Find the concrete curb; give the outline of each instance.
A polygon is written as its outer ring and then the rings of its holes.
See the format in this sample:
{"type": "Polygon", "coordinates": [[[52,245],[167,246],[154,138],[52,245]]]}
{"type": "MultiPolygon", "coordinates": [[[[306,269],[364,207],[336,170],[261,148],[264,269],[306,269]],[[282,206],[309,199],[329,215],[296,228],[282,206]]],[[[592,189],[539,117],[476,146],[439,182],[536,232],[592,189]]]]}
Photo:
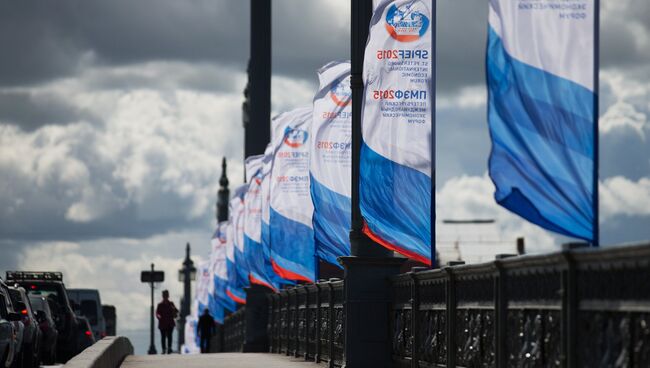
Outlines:
{"type": "Polygon", "coordinates": [[[120,336],[116,337],[106,337],[99,341],[68,361],[63,367],[66,368],[118,368],[126,357],[133,354],[134,350],[132,345],[128,338],[120,336]]]}

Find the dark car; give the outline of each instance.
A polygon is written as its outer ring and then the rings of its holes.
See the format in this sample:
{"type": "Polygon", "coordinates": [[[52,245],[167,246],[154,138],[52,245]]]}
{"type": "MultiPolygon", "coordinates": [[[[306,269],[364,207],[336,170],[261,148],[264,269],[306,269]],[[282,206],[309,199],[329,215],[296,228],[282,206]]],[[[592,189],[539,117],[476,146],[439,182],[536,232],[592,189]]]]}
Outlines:
{"type": "Polygon", "coordinates": [[[12,364],[16,355],[16,348],[17,344],[16,337],[16,329],[14,323],[20,322],[22,318],[20,314],[14,312],[12,307],[10,307],[11,303],[10,297],[8,293],[8,289],[0,277],[0,367],[5,368],[11,367],[12,364]]]}
{"type": "Polygon", "coordinates": [[[3,296],[4,302],[10,318],[9,318],[13,327],[14,341],[12,364],[12,366],[18,366],[22,365],[22,351],[24,332],[24,325],[22,321],[22,317],[14,307],[11,298],[8,286],[4,282],[0,282],[0,290],[3,296]],[[17,314],[18,318],[14,318],[17,314]]]}
{"type": "Polygon", "coordinates": [[[86,317],[82,316],[76,316],[80,322],[81,327],[78,331],[78,344],[82,351],[91,346],[96,342],[92,329],[91,325],[89,321],[86,317]]]}
{"type": "Polygon", "coordinates": [[[22,368],[38,368],[39,362],[41,331],[31,306],[30,301],[24,288],[20,287],[11,287],[10,285],[9,290],[10,297],[15,310],[21,314],[24,327],[23,333],[22,362],[22,368]]]}
{"type": "Polygon", "coordinates": [[[41,332],[40,355],[40,360],[48,365],[53,365],[56,361],[56,349],[58,333],[56,326],[55,317],[50,308],[48,300],[41,296],[31,295],[29,298],[36,316],[41,332]]]}
{"type": "Polygon", "coordinates": [[[105,318],[106,322],[106,330],[107,336],[116,336],[116,310],[114,306],[110,305],[102,305],[102,312],[105,318]]]}
{"type": "Polygon", "coordinates": [[[58,320],[57,328],[58,332],[57,349],[57,359],[62,362],[66,362],[81,351],[79,346],[77,337],[80,324],[70,304],[67,294],[65,286],[62,280],[64,276],[59,272],[38,272],[16,271],[7,271],[7,283],[16,283],[25,288],[30,296],[33,295],[45,297],[50,302],[50,307],[58,320]]]}

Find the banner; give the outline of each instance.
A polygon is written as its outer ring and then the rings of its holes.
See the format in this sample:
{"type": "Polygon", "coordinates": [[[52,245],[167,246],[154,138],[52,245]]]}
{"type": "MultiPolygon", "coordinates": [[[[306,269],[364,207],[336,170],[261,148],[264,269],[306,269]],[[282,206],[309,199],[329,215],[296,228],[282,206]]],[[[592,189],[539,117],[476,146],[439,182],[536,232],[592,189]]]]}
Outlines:
{"type": "Polygon", "coordinates": [[[267,287],[274,291],[277,290],[272,278],[267,275],[267,258],[262,245],[262,205],[263,205],[261,188],[263,179],[262,166],[266,155],[250,156],[245,162],[246,172],[248,177],[248,188],[244,198],[245,214],[244,237],[246,258],[249,266],[249,282],[267,287]]]}
{"type": "Polygon", "coordinates": [[[248,276],[249,272],[244,252],[244,205],[243,201],[246,189],[246,185],[241,185],[234,190],[234,194],[229,203],[229,220],[231,225],[227,236],[233,255],[233,264],[228,266],[234,271],[231,279],[231,273],[229,273],[229,286],[226,293],[237,303],[245,304],[246,295],[243,289],[249,286],[249,280],[248,276]]]}
{"type": "Polygon", "coordinates": [[[202,314],[204,309],[208,308],[209,298],[208,288],[211,281],[210,266],[210,261],[203,261],[198,264],[197,271],[197,277],[196,284],[195,297],[198,303],[198,315],[202,314]]]}
{"type": "Polygon", "coordinates": [[[211,294],[215,296],[217,302],[221,304],[222,307],[232,312],[236,311],[236,304],[226,293],[228,282],[227,257],[227,230],[228,222],[225,221],[218,224],[217,228],[211,240],[212,250],[211,254],[212,272],[213,278],[211,294]]]}
{"type": "Polygon", "coordinates": [[[363,77],[365,86],[362,113],[362,143],[360,159],[360,207],[364,221],[364,232],[376,242],[387,248],[426,264],[431,264],[431,257],[435,252],[432,242],[432,201],[433,123],[434,90],[433,75],[434,62],[432,46],[435,33],[432,25],[435,15],[431,0],[384,0],[377,3],[372,18],[368,42],[365,50],[363,77]]]}
{"type": "Polygon", "coordinates": [[[272,132],[274,151],[273,165],[271,173],[270,225],[271,247],[271,259],[275,272],[283,278],[291,280],[315,281],[315,260],[314,237],[312,225],[313,206],[311,200],[309,184],[309,138],[312,115],[312,107],[296,109],[276,116],[272,122],[272,132]]]}
{"type": "Polygon", "coordinates": [[[487,55],[487,72],[489,99],[488,116],[492,145],[489,163],[489,173],[496,187],[495,198],[500,205],[530,221],[551,231],[593,242],[597,217],[597,137],[596,88],[597,84],[595,60],[597,5],[596,0],[575,0],[567,3],[548,0],[531,2],[504,0],[491,0],[489,6],[489,23],[487,55]]]}
{"type": "Polygon", "coordinates": [[[330,62],[318,71],[320,86],[313,103],[313,118],[311,131],[310,176],[311,195],[314,207],[313,221],[316,255],[331,264],[341,267],[337,260],[338,257],[350,255],[349,233],[351,226],[351,114],[350,62],[330,62]]]}

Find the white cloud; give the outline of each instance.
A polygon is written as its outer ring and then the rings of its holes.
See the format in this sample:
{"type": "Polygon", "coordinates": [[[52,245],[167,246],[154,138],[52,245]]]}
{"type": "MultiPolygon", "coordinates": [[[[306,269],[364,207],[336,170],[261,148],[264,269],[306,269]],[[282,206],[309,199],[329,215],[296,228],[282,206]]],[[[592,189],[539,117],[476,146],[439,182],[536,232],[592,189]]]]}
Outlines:
{"type": "Polygon", "coordinates": [[[130,330],[141,330],[148,327],[150,298],[148,285],[140,283],[140,271],[149,269],[153,261],[157,270],[165,271],[165,282],[157,287],[155,298],[159,301],[161,289],[168,289],[172,300],[178,305],[182,290],[182,284],[177,281],[178,270],[181,266],[184,256],[184,241],[191,241],[193,245],[193,253],[192,257],[196,264],[208,256],[202,256],[209,247],[210,232],[207,228],[205,232],[164,234],[140,240],[114,238],[80,242],[44,242],[28,244],[20,256],[17,269],[48,271],[62,271],[66,288],[92,288],[100,291],[103,304],[115,305],[118,317],[118,326],[121,331],[130,330]]]}
{"type": "Polygon", "coordinates": [[[633,79],[618,71],[605,71],[601,73],[601,82],[610,89],[612,103],[600,118],[600,129],[601,133],[609,133],[621,129],[632,129],[644,141],[648,132],[650,132],[650,124],[648,120],[648,115],[650,112],[650,82],[646,81],[633,79]]]}
{"type": "Polygon", "coordinates": [[[461,239],[471,244],[465,253],[465,258],[480,255],[485,257],[500,253],[512,253],[515,248],[517,237],[525,237],[527,251],[535,253],[556,250],[558,246],[556,240],[552,234],[536,226],[527,222],[498,205],[493,198],[494,186],[487,174],[482,176],[462,176],[453,178],[444,183],[441,188],[437,191],[436,202],[439,235],[437,239],[442,239],[444,243],[449,243],[455,239],[461,239]],[[469,226],[447,225],[439,223],[444,219],[459,220],[490,219],[496,220],[494,225],[475,225],[469,226]]]}
{"type": "MultiPolygon", "coordinates": [[[[95,89],[99,77],[110,80],[106,75],[128,76],[143,75],[150,80],[164,80],[170,75],[177,79],[194,78],[188,65],[180,63],[151,63],[144,65],[118,68],[100,71],[88,71],[77,79],[66,79],[33,89],[34,93],[64,93],[72,105],[103,118],[100,125],[85,121],[59,126],[47,125],[32,132],[25,132],[13,126],[0,124],[0,171],[16,173],[0,177],[0,187],[9,188],[0,192],[0,203],[10,203],[17,197],[21,200],[20,206],[12,206],[11,215],[29,222],[33,211],[42,211],[42,204],[35,194],[46,195],[55,201],[53,217],[79,223],[98,221],[131,208],[135,220],[153,221],[176,219],[187,221],[203,221],[212,211],[221,168],[221,156],[230,157],[229,173],[233,185],[241,181],[243,131],[241,123],[241,93],[166,88],[150,89],[146,86],[126,89],[114,88],[95,89]]],[[[244,78],[239,75],[226,79],[225,83],[244,78]]],[[[223,75],[217,72],[214,83],[223,75]]]]}
{"type": "Polygon", "coordinates": [[[601,221],[618,215],[637,216],[646,216],[650,215],[650,177],[641,178],[636,182],[620,176],[605,179],[600,185],[600,199],[601,221]]]}

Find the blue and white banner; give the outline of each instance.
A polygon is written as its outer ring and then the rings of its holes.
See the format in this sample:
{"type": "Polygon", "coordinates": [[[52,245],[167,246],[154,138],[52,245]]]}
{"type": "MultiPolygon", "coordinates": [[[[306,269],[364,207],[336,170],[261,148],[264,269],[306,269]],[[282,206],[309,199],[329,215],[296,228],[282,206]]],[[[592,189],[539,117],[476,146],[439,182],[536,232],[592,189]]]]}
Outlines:
{"type": "Polygon", "coordinates": [[[350,62],[329,62],[318,71],[320,86],[313,103],[313,118],[311,131],[310,176],[310,186],[312,199],[314,206],[313,223],[316,253],[319,258],[340,267],[337,258],[350,255],[349,233],[351,225],[351,112],[350,62]]]}
{"type": "Polygon", "coordinates": [[[226,292],[228,284],[227,253],[227,230],[228,222],[220,222],[211,240],[212,251],[211,254],[211,259],[213,279],[211,295],[215,296],[217,301],[226,309],[232,312],[236,311],[236,303],[229,297],[228,297],[226,292]]]}
{"type": "Polygon", "coordinates": [[[218,239],[219,235],[219,224],[210,241],[211,249],[209,260],[209,265],[210,279],[208,282],[208,308],[210,313],[217,322],[223,323],[224,313],[224,306],[219,297],[217,291],[218,286],[216,283],[217,279],[216,272],[220,271],[219,266],[220,262],[223,266],[223,271],[225,271],[225,252],[220,252],[219,248],[220,244],[218,239]],[[221,259],[217,258],[222,255],[221,259]]]}
{"type": "Polygon", "coordinates": [[[436,19],[431,0],[384,0],[377,3],[372,17],[369,37],[365,52],[363,76],[365,86],[362,115],[362,142],[360,162],[360,208],[365,222],[364,231],[370,238],[387,248],[424,263],[431,264],[432,247],[431,234],[432,229],[431,206],[433,147],[432,113],[434,101],[432,43],[435,36],[431,21],[436,19]]]}
{"type": "Polygon", "coordinates": [[[248,189],[244,198],[245,212],[244,237],[246,258],[249,266],[249,278],[251,283],[265,286],[273,290],[278,290],[273,280],[268,274],[267,260],[270,267],[270,259],[266,257],[263,247],[262,240],[262,215],[263,199],[261,190],[263,177],[263,172],[262,167],[265,155],[251,156],[245,162],[248,179],[248,189]]]}
{"type": "Polygon", "coordinates": [[[271,251],[271,259],[275,272],[283,278],[291,280],[315,281],[315,260],[314,237],[312,223],[313,207],[311,199],[309,183],[309,139],[312,116],[312,107],[306,107],[283,113],[274,118],[272,122],[274,154],[271,178],[270,221],[271,251]]]}
{"type": "Polygon", "coordinates": [[[244,197],[247,187],[245,184],[238,187],[234,190],[234,194],[229,203],[229,220],[231,224],[228,235],[228,241],[232,244],[233,260],[234,261],[232,267],[235,271],[234,279],[229,279],[229,287],[227,291],[229,296],[238,303],[244,304],[246,299],[244,288],[249,286],[249,269],[244,252],[244,197]]]}
{"type": "Polygon", "coordinates": [[[199,262],[197,269],[197,277],[196,284],[195,297],[198,303],[198,312],[200,316],[204,309],[208,308],[209,298],[209,287],[211,280],[210,264],[209,260],[199,262]]]}
{"type": "Polygon", "coordinates": [[[496,188],[495,199],[499,204],[530,221],[552,231],[593,242],[597,212],[595,159],[597,153],[595,132],[597,132],[595,61],[597,5],[596,0],[574,0],[569,3],[550,0],[527,1],[489,0],[489,31],[487,53],[487,72],[489,99],[488,119],[492,141],[492,150],[489,162],[489,171],[496,188]]]}

